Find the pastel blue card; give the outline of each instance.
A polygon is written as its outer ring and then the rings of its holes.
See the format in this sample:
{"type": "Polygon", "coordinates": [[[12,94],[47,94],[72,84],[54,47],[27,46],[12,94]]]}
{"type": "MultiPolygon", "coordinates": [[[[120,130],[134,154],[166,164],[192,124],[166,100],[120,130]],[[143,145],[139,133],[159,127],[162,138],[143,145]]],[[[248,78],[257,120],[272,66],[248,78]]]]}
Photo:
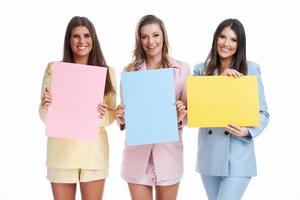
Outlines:
{"type": "Polygon", "coordinates": [[[160,143],[179,141],[179,136],[177,122],[177,118],[174,81],[173,74],[173,69],[169,68],[167,69],[163,69],[128,72],[123,72],[121,75],[123,101],[125,106],[126,139],[128,145],[136,145],[160,143]]]}

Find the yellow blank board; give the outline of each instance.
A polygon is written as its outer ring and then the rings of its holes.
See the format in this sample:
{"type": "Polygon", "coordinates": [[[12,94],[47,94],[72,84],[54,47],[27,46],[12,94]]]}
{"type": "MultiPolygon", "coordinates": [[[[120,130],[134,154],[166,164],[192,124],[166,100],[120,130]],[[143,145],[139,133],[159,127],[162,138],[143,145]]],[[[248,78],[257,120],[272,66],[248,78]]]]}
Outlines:
{"type": "Polygon", "coordinates": [[[255,126],[259,125],[259,101],[257,80],[255,76],[244,76],[240,78],[236,78],[225,76],[189,76],[187,79],[187,97],[188,101],[187,105],[188,111],[188,127],[224,127],[231,123],[241,126],[255,126]]]}

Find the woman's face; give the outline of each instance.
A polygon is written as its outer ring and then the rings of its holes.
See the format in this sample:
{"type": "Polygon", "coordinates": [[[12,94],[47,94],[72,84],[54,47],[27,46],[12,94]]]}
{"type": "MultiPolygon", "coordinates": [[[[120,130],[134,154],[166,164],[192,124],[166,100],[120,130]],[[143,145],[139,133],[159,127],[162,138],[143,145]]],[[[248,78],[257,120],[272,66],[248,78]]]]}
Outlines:
{"type": "Polygon", "coordinates": [[[142,27],[141,26],[140,33],[140,38],[142,46],[142,47],[148,58],[160,56],[162,55],[163,41],[163,34],[161,29],[159,25],[155,23],[156,24],[149,24],[142,27]]]}
{"type": "Polygon", "coordinates": [[[93,44],[92,37],[88,29],[84,26],[78,26],[74,28],[73,28],[71,33],[70,44],[73,54],[75,60],[88,59],[89,54],[91,51],[93,44]]]}
{"type": "Polygon", "coordinates": [[[221,60],[228,59],[232,59],[233,55],[236,53],[237,49],[237,36],[233,30],[232,31],[230,27],[225,27],[221,32],[217,40],[217,52],[221,60]]]}

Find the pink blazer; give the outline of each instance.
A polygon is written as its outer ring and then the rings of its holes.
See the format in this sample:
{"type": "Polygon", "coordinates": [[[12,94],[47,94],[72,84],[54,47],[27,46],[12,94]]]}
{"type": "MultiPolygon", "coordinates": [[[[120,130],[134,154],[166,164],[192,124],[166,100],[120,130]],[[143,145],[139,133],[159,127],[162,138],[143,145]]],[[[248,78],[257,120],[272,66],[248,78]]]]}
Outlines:
{"type": "MultiPolygon", "coordinates": [[[[182,131],[182,127],[179,128],[180,136],[180,141],[178,142],[155,144],[144,145],[134,146],[127,146],[125,143],[125,148],[123,152],[123,157],[122,170],[121,175],[125,178],[130,178],[139,179],[144,176],[151,152],[152,151],[153,160],[158,181],[159,180],[167,180],[179,178],[183,175],[183,146],[181,138],[182,131]]],[[[176,96],[176,100],[180,100],[186,104],[187,99],[186,92],[186,77],[190,75],[190,70],[189,65],[183,62],[172,59],[173,67],[176,96]]],[[[139,66],[139,70],[147,70],[145,62],[144,62],[139,66]]]]}

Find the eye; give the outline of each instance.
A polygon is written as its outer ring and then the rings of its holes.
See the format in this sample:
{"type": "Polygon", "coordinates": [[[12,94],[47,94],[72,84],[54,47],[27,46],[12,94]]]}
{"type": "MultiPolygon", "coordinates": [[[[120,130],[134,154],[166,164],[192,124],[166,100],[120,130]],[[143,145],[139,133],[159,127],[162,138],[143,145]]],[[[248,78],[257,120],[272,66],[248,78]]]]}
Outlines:
{"type": "Polygon", "coordinates": [[[225,35],[221,34],[220,33],[219,38],[220,38],[224,39],[225,37],[225,35]]]}
{"type": "Polygon", "coordinates": [[[237,42],[237,39],[235,38],[231,38],[232,43],[233,42],[237,42]]]}
{"type": "Polygon", "coordinates": [[[74,34],[73,33],[72,38],[77,39],[81,38],[80,37],[78,34],[74,34]]]}
{"type": "Polygon", "coordinates": [[[160,34],[158,33],[154,34],[153,37],[155,37],[155,38],[160,36],[160,34]]]}
{"type": "Polygon", "coordinates": [[[143,39],[147,39],[149,37],[146,35],[142,35],[141,38],[143,39]]]}
{"type": "Polygon", "coordinates": [[[84,37],[87,38],[91,37],[91,34],[90,33],[86,33],[85,32],[84,37]]]}

